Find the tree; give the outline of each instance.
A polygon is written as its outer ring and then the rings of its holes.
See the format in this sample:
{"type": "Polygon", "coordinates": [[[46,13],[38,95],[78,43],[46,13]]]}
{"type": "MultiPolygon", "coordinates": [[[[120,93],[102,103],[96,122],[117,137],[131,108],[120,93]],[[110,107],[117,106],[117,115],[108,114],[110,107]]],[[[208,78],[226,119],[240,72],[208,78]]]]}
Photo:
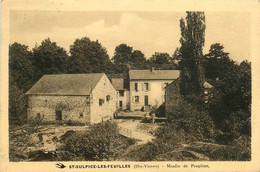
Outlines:
{"type": "Polygon", "coordinates": [[[115,65],[116,73],[127,73],[129,69],[141,69],[145,68],[145,65],[146,59],[143,53],[139,50],[132,50],[134,49],[126,44],[120,44],[115,48],[115,52],[113,57],[112,60],[113,61],[115,65]]]}
{"type": "Polygon", "coordinates": [[[223,78],[219,79],[216,83],[213,92],[213,94],[209,100],[209,111],[211,116],[214,120],[217,127],[224,132],[224,134],[220,141],[227,142],[233,141],[233,139],[238,139],[242,135],[251,136],[251,63],[244,61],[239,64],[231,63],[229,69],[226,73],[223,78]]]}
{"type": "Polygon", "coordinates": [[[211,79],[216,80],[217,78],[219,79],[223,79],[230,68],[231,67],[235,64],[234,63],[229,57],[229,53],[225,52],[224,50],[224,46],[219,43],[214,43],[216,44],[212,44],[210,48],[209,53],[204,56],[204,60],[203,61],[205,69],[205,76],[207,79],[211,79]]]}
{"type": "Polygon", "coordinates": [[[141,69],[145,67],[144,66],[146,61],[146,59],[143,53],[139,50],[134,50],[131,54],[131,56],[130,61],[132,66],[137,69],[141,69]]]}
{"type": "Polygon", "coordinates": [[[129,46],[126,44],[122,44],[118,45],[115,49],[115,52],[113,57],[112,60],[115,63],[113,64],[119,65],[117,64],[128,63],[130,60],[131,62],[131,57],[133,49],[133,48],[129,46]]]}
{"type": "Polygon", "coordinates": [[[171,63],[170,62],[170,55],[167,53],[163,53],[155,52],[149,60],[156,64],[160,65],[165,64],[171,63]]]}
{"type": "Polygon", "coordinates": [[[169,69],[174,69],[176,68],[176,64],[174,63],[172,59],[168,53],[165,53],[155,52],[150,59],[147,60],[147,62],[150,68],[153,67],[157,67],[155,68],[160,69],[164,70],[167,69],[171,70],[169,69]]]}
{"type": "Polygon", "coordinates": [[[19,89],[24,90],[28,89],[29,86],[30,88],[31,82],[32,77],[33,79],[34,69],[31,61],[32,53],[28,50],[28,46],[22,45],[18,43],[14,43],[10,46],[9,47],[9,77],[10,81],[12,81],[16,83],[19,89]]]}
{"type": "Polygon", "coordinates": [[[179,62],[181,61],[182,57],[182,55],[180,51],[180,48],[177,47],[176,50],[175,49],[173,56],[172,54],[172,59],[171,59],[173,64],[176,64],[177,68],[179,68],[179,62]]]}
{"type": "Polygon", "coordinates": [[[69,59],[69,64],[68,64],[70,69],[69,72],[72,73],[96,73],[98,72],[111,73],[113,69],[113,65],[109,58],[109,57],[106,50],[98,41],[99,40],[93,41],[86,37],[84,37],[80,39],[76,39],[73,44],[72,46],[71,44],[70,51],[71,55],[69,59]]]}
{"type": "Polygon", "coordinates": [[[180,72],[181,80],[180,85],[181,91],[180,89],[182,95],[186,95],[194,93],[195,94],[201,94],[203,91],[203,86],[205,78],[204,79],[204,74],[201,60],[203,55],[203,48],[205,40],[205,27],[206,29],[205,21],[205,17],[204,12],[187,12],[186,20],[186,24],[183,18],[180,21],[181,34],[182,36],[180,40],[181,45],[180,52],[182,55],[182,59],[180,62],[181,74],[180,72]]]}
{"type": "Polygon", "coordinates": [[[26,120],[27,100],[24,94],[32,85],[34,82],[34,68],[30,60],[32,55],[32,53],[28,50],[28,46],[23,45],[18,43],[13,43],[13,44],[9,46],[9,122],[13,124],[20,124],[25,122],[26,120]]]}
{"type": "Polygon", "coordinates": [[[112,59],[115,65],[115,69],[116,73],[127,73],[128,71],[131,67],[131,62],[132,64],[131,58],[133,50],[134,49],[126,44],[119,44],[115,49],[114,55],[112,59]]]}
{"type": "Polygon", "coordinates": [[[42,41],[40,46],[33,49],[33,57],[32,61],[34,65],[38,71],[36,72],[39,76],[40,77],[45,74],[52,74],[61,73],[65,73],[67,69],[66,62],[67,64],[68,57],[67,52],[62,48],[58,46],[57,46],[56,42],[50,42],[52,41],[48,38],[43,41],[42,41]]]}

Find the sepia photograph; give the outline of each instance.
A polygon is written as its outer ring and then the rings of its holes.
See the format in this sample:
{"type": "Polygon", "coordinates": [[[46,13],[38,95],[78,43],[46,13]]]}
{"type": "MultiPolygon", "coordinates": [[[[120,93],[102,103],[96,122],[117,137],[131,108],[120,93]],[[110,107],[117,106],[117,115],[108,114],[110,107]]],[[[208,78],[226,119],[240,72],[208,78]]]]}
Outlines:
{"type": "MultiPolygon", "coordinates": [[[[8,17],[9,25],[8,60],[8,109],[8,162],[53,162],[58,169],[68,168],[67,162],[125,162],[120,168],[180,168],[175,164],[170,162],[252,162],[252,156],[252,47],[252,14],[247,11],[174,10],[170,11],[146,10],[87,10],[83,11],[65,10],[29,10],[11,9],[8,17]],[[127,162],[169,162],[164,165],[138,164],[132,165],[127,162]]],[[[194,163],[190,168],[210,168],[208,164],[194,163]]]]}
{"type": "Polygon", "coordinates": [[[209,13],[201,11],[191,11],[175,13],[145,12],[82,12],[28,11],[11,11],[10,18],[11,31],[9,51],[9,103],[10,161],[57,161],[90,160],[101,161],[105,160],[150,161],[174,161],[197,160],[249,161],[251,157],[251,67],[249,47],[250,47],[250,17],[248,13],[209,13]],[[210,49],[204,51],[205,46],[210,49]],[[232,30],[231,34],[226,36],[232,30]]]}

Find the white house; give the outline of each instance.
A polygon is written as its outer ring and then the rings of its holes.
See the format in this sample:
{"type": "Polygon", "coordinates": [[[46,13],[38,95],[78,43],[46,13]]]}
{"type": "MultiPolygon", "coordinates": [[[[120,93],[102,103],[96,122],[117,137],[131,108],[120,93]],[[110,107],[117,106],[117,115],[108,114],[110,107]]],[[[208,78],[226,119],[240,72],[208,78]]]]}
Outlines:
{"type": "Polygon", "coordinates": [[[159,107],[165,100],[165,92],[164,88],[169,84],[178,78],[180,74],[179,70],[156,70],[153,68],[150,70],[130,70],[129,72],[130,88],[130,109],[134,111],[134,110],[138,110],[145,109],[150,106],[157,107],[159,107]]]}

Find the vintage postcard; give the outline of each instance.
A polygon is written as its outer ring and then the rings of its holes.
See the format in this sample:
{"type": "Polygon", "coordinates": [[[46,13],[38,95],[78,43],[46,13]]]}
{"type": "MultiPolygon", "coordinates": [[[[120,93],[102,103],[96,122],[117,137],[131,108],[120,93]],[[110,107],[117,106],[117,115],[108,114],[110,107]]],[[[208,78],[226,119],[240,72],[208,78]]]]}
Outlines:
{"type": "Polygon", "coordinates": [[[123,171],[186,171],[193,170],[216,171],[260,171],[259,130],[259,73],[259,60],[260,24],[259,1],[183,1],[115,1],[51,0],[47,1],[37,0],[2,0],[1,5],[1,112],[0,120],[1,125],[1,156],[0,171],[6,172],[21,171],[123,171]]]}

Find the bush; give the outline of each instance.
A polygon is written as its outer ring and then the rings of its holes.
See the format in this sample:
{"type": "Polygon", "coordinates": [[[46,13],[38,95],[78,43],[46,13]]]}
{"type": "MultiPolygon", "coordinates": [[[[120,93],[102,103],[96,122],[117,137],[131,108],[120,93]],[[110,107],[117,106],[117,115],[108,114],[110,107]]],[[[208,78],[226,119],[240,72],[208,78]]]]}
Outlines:
{"type": "MultiPolygon", "coordinates": [[[[128,147],[132,144],[134,144],[134,142],[120,135],[119,133],[117,124],[109,121],[93,125],[90,130],[83,133],[78,133],[74,135],[69,133],[69,138],[65,139],[65,141],[63,149],[71,154],[73,154],[72,158],[75,157],[82,157],[82,160],[95,160],[99,161],[106,160],[113,160],[117,157],[128,147]]],[[[70,159],[73,160],[75,159],[70,159]]]]}
{"type": "Polygon", "coordinates": [[[216,144],[209,143],[197,142],[192,143],[190,147],[188,149],[205,155],[211,159],[209,160],[220,161],[247,161],[251,160],[251,151],[250,146],[251,138],[247,136],[240,136],[239,138],[235,140],[232,144],[228,145],[224,145],[216,144]]]}
{"type": "Polygon", "coordinates": [[[215,136],[214,123],[206,112],[203,108],[199,109],[194,103],[189,103],[186,101],[182,100],[175,108],[172,112],[173,112],[169,117],[169,121],[155,131],[156,138],[150,142],[146,144],[138,146],[131,150],[126,153],[127,160],[143,161],[168,160],[196,160],[192,159],[193,155],[185,150],[185,146],[195,141],[208,141],[215,142],[215,136]]]}
{"type": "Polygon", "coordinates": [[[169,121],[171,128],[172,126],[172,131],[178,130],[176,131],[182,130],[187,133],[188,133],[193,137],[198,139],[199,140],[214,140],[215,136],[215,129],[214,131],[215,126],[214,123],[207,112],[202,108],[199,109],[196,105],[189,103],[183,100],[179,102],[179,103],[172,112],[172,113],[169,117],[169,121]]]}

